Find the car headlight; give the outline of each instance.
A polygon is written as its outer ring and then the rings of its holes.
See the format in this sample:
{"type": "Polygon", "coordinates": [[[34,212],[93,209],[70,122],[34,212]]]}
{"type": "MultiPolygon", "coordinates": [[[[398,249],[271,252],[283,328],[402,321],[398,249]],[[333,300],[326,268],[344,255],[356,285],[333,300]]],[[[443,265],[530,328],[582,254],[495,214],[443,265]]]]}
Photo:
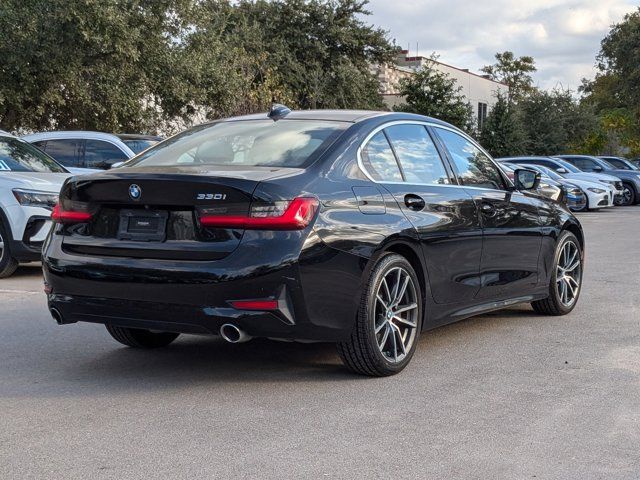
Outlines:
{"type": "Polygon", "coordinates": [[[601,194],[606,192],[606,190],[598,188],[592,187],[594,188],[588,188],[589,191],[597,194],[601,194]]]}
{"type": "Polygon", "coordinates": [[[13,189],[12,191],[19,204],[25,206],[36,206],[52,210],[58,201],[58,194],[47,192],[19,189],[13,189]]]}

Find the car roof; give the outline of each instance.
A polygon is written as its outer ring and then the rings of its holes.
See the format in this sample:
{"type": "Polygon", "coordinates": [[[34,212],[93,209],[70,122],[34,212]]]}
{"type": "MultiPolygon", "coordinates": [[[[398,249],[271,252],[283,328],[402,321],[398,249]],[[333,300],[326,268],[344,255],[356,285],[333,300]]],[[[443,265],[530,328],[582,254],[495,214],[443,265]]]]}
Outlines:
{"type": "Polygon", "coordinates": [[[598,160],[602,159],[600,157],[592,155],[569,154],[568,154],[558,154],[560,155],[555,155],[560,158],[567,159],[572,158],[570,159],[581,158],[585,158],[598,160]]]}
{"type": "MultiPolygon", "coordinates": [[[[426,122],[451,127],[451,125],[435,118],[415,114],[398,112],[360,110],[351,110],[322,109],[318,110],[293,110],[282,119],[291,120],[307,120],[330,121],[356,123],[378,117],[386,117],[389,121],[398,120],[412,120],[426,122]]],[[[267,112],[260,113],[221,119],[209,123],[213,123],[224,121],[263,120],[268,119],[267,112]]]]}
{"type": "Polygon", "coordinates": [[[138,134],[115,134],[115,136],[116,136],[122,140],[148,140],[159,141],[163,140],[163,137],[154,135],[138,134]]]}
{"type": "Polygon", "coordinates": [[[0,129],[0,136],[3,136],[15,138],[16,137],[12,134],[6,131],[0,129]]]}
{"type": "Polygon", "coordinates": [[[119,142],[120,140],[116,135],[104,132],[90,131],[52,131],[48,132],[43,132],[25,135],[22,138],[30,142],[39,140],[71,138],[84,139],[92,139],[105,140],[113,142],[119,142]]]}
{"type": "Polygon", "coordinates": [[[525,160],[548,160],[557,161],[558,159],[553,157],[547,156],[535,156],[530,156],[508,157],[501,157],[496,159],[497,161],[506,162],[516,162],[525,160]]]}

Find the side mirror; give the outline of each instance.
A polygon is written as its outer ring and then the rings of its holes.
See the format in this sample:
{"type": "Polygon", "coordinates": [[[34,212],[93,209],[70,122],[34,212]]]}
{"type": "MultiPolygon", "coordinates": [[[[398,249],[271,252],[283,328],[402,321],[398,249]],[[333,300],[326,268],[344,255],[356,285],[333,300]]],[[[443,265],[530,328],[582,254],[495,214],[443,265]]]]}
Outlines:
{"type": "Polygon", "coordinates": [[[514,178],[515,188],[518,190],[535,190],[539,186],[540,182],[541,174],[533,170],[525,169],[516,169],[514,173],[514,178]]]}
{"type": "Polygon", "coordinates": [[[602,172],[603,170],[603,168],[601,166],[597,165],[593,167],[593,171],[598,172],[602,172]]]}
{"type": "Polygon", "coordinates": [[[561,168],[556,169],[556,172],[561,174],[565,174],[569,172],[563,167],[559,167],[561,168]]]}

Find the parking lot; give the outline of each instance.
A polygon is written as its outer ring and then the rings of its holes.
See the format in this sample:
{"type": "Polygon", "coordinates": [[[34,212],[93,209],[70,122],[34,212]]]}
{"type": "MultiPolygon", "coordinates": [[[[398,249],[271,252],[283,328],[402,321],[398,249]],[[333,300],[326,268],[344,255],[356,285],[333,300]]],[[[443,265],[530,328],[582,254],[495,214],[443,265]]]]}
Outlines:
{"type": "Polygon", "coordinates": [[[580,215],[587,236],[585,277],[581,301],[568,317],[537,317],[528,306],[474,318],[424,334],[412,364],[400,375],[378,380],[351,375],[340,363],[333,346],[277,343],[262,339],[234,346],[216,338],[184,336],[164,351],[133,351],[114,342],[101,325],[84,324],[57,327],[46,309],[38,265],[22,267],[13,278],[0,281],[0,431],[0,478],[419,478],[632,478],[640,478],[640,304],[640,207],[627,207],[580,215]]]}

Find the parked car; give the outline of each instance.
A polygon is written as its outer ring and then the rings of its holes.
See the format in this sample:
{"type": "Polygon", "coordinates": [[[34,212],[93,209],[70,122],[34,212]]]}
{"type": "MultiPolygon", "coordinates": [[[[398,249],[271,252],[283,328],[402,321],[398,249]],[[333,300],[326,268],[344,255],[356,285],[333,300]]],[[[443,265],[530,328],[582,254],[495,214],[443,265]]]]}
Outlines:
{"type": "Polygon", "coordinates": [[[597,157],[606,161],[617,169],[627,170],[634,171],[640,171],[640,168],[630,161],[626,159],[620,157],[610,156],[601,156],[597,157]]]}
{"type": "MultiPolygon", "coordinates": [[[[622,182],[618,177],[602,173],[590,172],[584,172],[579,169],[570,163],[559,158],[551,157],[527,156],[525,157],[506,157],[497,159],[500,162],[516,162],[520,165],[540,165],[549,168],[569,180],[579,180],[594,181],[612,187],[613,191],[610,194],[615,204],[616,199],[621,199],[623,192],[623,186],[622,182]]],[[[598,205],[590,205],[590,209],[598,206],[609,206],[609,202],[605,203],[598,205]]]]}
{"type": "Polygon", "coordinates": [[[583,171],[588,172],[604,173],[616,176],[622,180],[623,186],[623,192],[621,197],[619,197],[616,204],[623,206],[632,205],[640,201],[640,173],[623,169],[618,169],[606,161],[597,157],[582,155],[560,155],[559,157],[583,171]]]}
{"type": "Polygon", "coordinates": [[[256,337],[308,341],[335,341],[344,363],[355,372],[382,377],[400,372],[412,358],[422,331],[488,311],[528,301],[542,315],[567,315],[575,306],[581,291],[584,236],[579,222],[565,206],[530,192],[537,187],[539,173],[518,168],[513,184],[476,141],[446,122],[414,114],[331,110],[292,112],[280,105],[268,113],[220,120],[192,128],[142,153],[120,168],[66,181],[52,218],[57,222],[43,249],[45,287],[51,314],[60,325],[82,321],[102,323],[116,340],[131,347],[148,348],[169,345],[180,333],[217,334],[234,343],[256,337]]]}
{"type": "Polygon", "coordinates": [[[504,164],[508,164],[531,168],[552,179],[563,184],[567,188],[577,188],[581,191],[584,198],[584,205],[582,200],[574,189],[573,193],[577,198],[574,205],[568,204],[572,211],[595,210],[605,207],[613,207],[614,190],[613,186],[595,181],[586,181],[578,178],[568,179],[549,168],[541,165],[529,164],[518,164],[514,159],[514,163],[509,162],[504,164]]]}
{"type": "Polygon", "coordinates": [[[67,168],[99,170],[110,169],[114,164],[124,162],[135,156],[135,152],[122,140],[118,136],[106,133],[85,131],[58,131],[38,133],[24,136],[23,139],[35,145],[67,168]]]}
{"type": "MultiPolygon", "coordinates": [[[[547,177],[541,176],[535,192],[543,196],[558,202],[562,202],[568,206],[568,200],[566,191],[561,184],[547,177]]],[[[515,171],[519,168],[525,168],[527,167],[522,167],[508,163],[499,164],[511,182],[515,182],[515,171]]]]}
{"type": "Polygon", "coordinates": [[[47,155],[28,143],[0,130],[0,278],[5,278],[14,273],[20,262],[40,261],[42,245],[51,226],[50,214],[58,199],[58,194],[63,183],[71,174],[47,155]]]}
{"type": "MultiPolygon", "coordinates": [[[[530,168],[540,173],[542,181],[550,182],[552,181],[559,185],[563,190],[567,205],[571,211],[578,212],[588,209],[587,195],[577,183],[582,181],[578,180],[570,181],[553,171],[545,167],[538,165],[522,166],[524,165],[516,165],[516,168],[530,168]]],[[[595,185],[600,192],[606,197],[607,190],[601,185],[595,185]]],[[[582,182],[592,184],[591,182],[582,182]]]]}

